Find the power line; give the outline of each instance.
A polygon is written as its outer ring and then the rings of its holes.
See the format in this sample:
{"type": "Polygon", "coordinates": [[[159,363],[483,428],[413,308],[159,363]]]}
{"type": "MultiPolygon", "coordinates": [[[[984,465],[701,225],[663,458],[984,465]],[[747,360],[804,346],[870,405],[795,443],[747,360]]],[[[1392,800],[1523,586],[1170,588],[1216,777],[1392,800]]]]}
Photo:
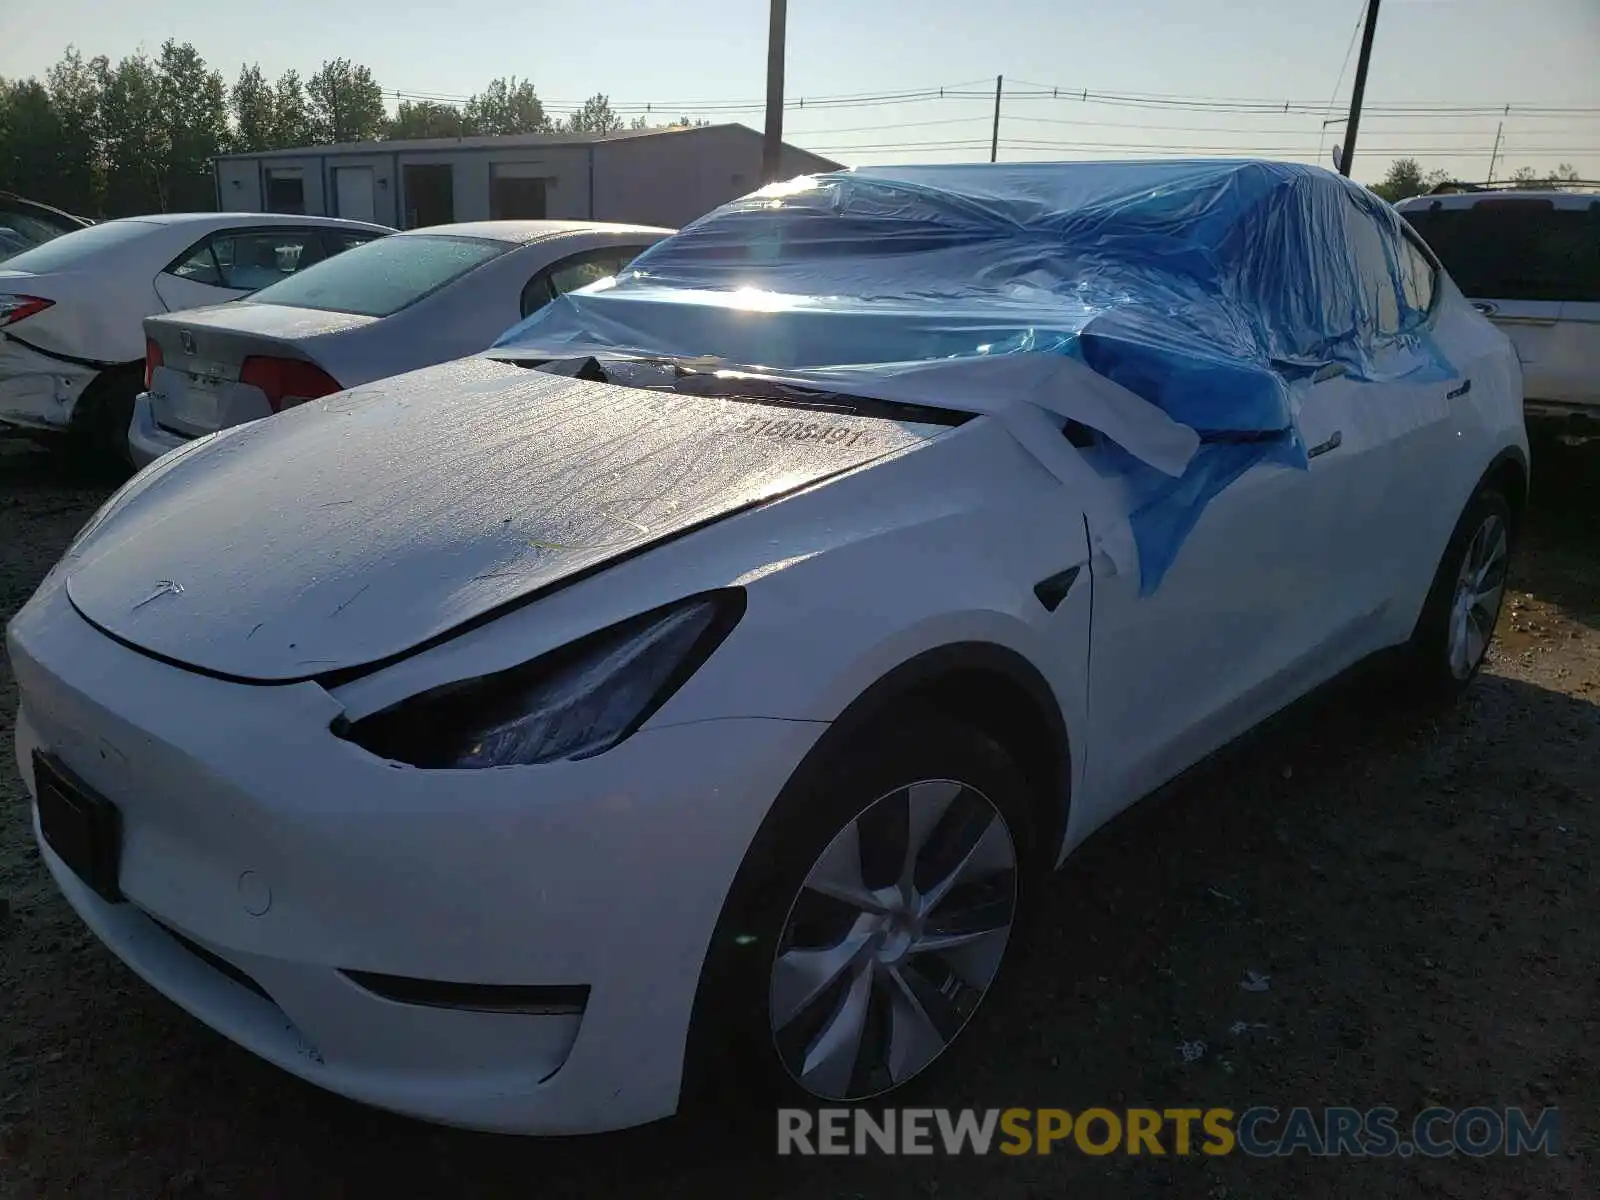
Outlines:
{"type": "MultiPolygon", "coordinates": [[[[1324,117],[1330,107],[1326,101],[1196,96],[1087,89],[1023,82],[1006,92],[1007,103],[1048,100],[1081,104],[1262,115],[1302,115],[1324,117]]],[[[1459,103],[1420,101],[1365,105],[1367,116],[1600,117],[1600,107],[1565,105],[1520,101],[1459,103]]],[[[977,81],[915,89],[790,97],[785,102],[786,111],[866,108],[950,100],[991,100],[992,88],[974,86],[977,81]]],[[[624,115],[691,111],[700,115],[759,111],[765,108],[765,99],[628,101],[607,99],[613,111],[624,115]]],[[[386,90],[385,97],[460,105],[472,97],[409,89],[386,90]]],[[[539,98],[546,111],[578,111],[587,102],[539,98]]]]}
{"type": "MultiPolygon", "coordinates": [[[[1277,128],[1234,126],[1159,125],[1142,122],[1119,122],[1063,118],[1008,116],[1007,122],[1043,124],[1085,128],[1109,128],[1171,132],[1216,133],[1235,133],[1277,135],[1305,132],[1308,136],[1317,130],[1309,128],[1277,128]]],[[[1411,136],[1422,134],[1433,136],[1480,136],[1484,131],[1477,128],[1434,128],[1421,129],[1386,129],[1381,132],[1389,136],[1411,136]]],[[[956,120],[972,122],[986,121],[986,117],[975,116],[956,120]]],[[[1541,130],[1543,135],[1558,135],[1559,131],[1541,130]]],[[[908,123],[907,127],[917,124],[928,123],[908,123]]]]}
{"type": "MultiPolygon", "coordinates": [[[[1215,154],[1254,158],[1283,154],[1312,155],[1319,151],[1309,144],[1262,146],[1236,145],[1200,145],[1136,142],[1117,143],[1092,141],[1076,142],[1010,138],[1001,140],[1002,148],[1083,152],[1152,153],[1166,155],[1215,154]]],[[[817,153],[863,153],[893,151],[936,151],[971,148],[980,150],[989,146],[989,139],[972,138],[928,141],[879,143],[863,145],[815,145],[807,148],[817,153]]],[[[1477,147],[1430,147],[1379,148],[1378,153],[1414,157],[1454,157],[1469,153],[1477,147]]],[[[1589,147],[1554,147],[1538,146],[1517,150],[1521,157],[1585,153],[1589,147]]]]}
{"type": "MultiPolygon", "coordinates": [[[[1300,111],[1318,113],[1326,111],[1327,103],[1267,98],[1216,97],[1155,93],[1109,91],[1018,81],[1019,87],[1035,89],[1007,93],[1014,98],[1047,98],[1082,102],[1123,103],[1157,106],[1196,107],[1219,110],[1300,111]]],[[[1416,101],[1368,105],[1364,109],[1394,113],[1481,113],[1485,115],[1499,115],[1506,112],[1568,114],[1600,113],[1600,108],[1589,106],[1565,106],[1523,101],[1457,103],[1432,101],[1416,101]]]]}
{"type": "Polygon", "coordinates": [[[1364,21],[1366,0],[1362,0],[1352,31],[1343,60],[1326,108],[1319,136],[1318,157],[1321,157],[1337,96],[1347,69],[1364,21]]]}

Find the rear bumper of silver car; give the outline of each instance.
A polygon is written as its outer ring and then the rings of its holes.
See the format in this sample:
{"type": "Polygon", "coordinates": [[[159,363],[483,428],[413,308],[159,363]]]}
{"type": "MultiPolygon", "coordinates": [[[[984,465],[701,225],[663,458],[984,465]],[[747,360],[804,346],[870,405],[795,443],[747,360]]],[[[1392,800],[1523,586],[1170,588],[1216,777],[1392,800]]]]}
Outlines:
{"type": "Polygon", "coordinates": [[[192,440],[165,428],[158,424],[155,418],[149,393],[139,393],[135,401],[128,437],[130,455],[135,467],[141,469],[166,453],[183,445],[192,440]]]}

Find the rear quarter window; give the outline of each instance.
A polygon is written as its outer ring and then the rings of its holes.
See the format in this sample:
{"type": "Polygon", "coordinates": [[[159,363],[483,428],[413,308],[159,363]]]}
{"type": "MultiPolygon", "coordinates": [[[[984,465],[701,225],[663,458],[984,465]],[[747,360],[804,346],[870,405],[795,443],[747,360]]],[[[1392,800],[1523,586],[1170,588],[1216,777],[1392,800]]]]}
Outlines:
{"type": "Polygon", "coordinates": [[[1464,295],[1485,300],[1600,302],[1600,205],[1583,209],[1559,208],[1549,199],[1496,198],[1465,208],[1423,208],[1406,211],[1404,217],[1434,251],[1464,295]]]}

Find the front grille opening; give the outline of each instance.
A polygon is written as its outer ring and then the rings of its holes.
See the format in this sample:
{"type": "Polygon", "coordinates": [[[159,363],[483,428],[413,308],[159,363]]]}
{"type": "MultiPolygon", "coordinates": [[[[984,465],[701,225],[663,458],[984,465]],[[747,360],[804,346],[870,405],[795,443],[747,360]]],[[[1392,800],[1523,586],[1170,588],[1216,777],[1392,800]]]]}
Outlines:
{"type": "Polygon", "coordinates": [[[233,964],[201,946],[157,918],[150,917],[163,931],[196,957],[234,982],[276,1007],[276,1003],[265,989],[246,973],[233,964]]]}
{"type": "Polygon", "coordinates": [[[459,983],[420,979],[344,969],[341,974],[363,989],[393,1002],[420,1006],[482,1012],[529,1015],[581,1015],[586,1007],[590,989],[588,985],[557,985],[535,986],[459,983]]]}

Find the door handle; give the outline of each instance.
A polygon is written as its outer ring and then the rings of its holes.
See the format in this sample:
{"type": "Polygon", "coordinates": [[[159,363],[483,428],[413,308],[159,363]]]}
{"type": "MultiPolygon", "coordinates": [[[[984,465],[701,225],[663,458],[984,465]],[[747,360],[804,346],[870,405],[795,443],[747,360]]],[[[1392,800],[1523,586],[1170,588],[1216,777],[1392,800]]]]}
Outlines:
{"type": "Polygon", "coordinates": [[[1493,303],[1482,301],[1471,301],[1472,307],[1485,316],[1489,316],[1498,311],[1497,306],[1493,303]]]}
{"type": "Polygon", "coordinates": [[[1342,445],[1342,431],[1335,431],[1328,439],[1321,443],[1308,449],[1307,454],[1308,460],[1336,449],[1342,445]]]}

